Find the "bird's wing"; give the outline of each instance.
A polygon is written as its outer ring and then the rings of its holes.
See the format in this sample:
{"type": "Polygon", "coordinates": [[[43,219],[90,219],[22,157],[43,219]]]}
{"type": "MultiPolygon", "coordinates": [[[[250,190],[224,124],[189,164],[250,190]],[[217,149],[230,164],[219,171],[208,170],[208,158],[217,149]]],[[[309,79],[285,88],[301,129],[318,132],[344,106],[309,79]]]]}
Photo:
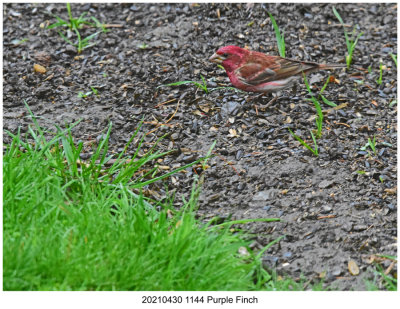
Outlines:
{"type": "Polygon", "coordinates": [[[319,64],[311,62],[305,62],[289,59],[278,57],[277,56],[276,63],[277,63],[279,67],[275,71],[277,75],[276,78],[279,79],[284,79],[291,76],[298,75],[302,73],[306,73],[310,71],[319,67],[319,64]]]}
{"type": "Polygon", "coordinates": [[[268,56],[257,52],[257,57],[249,57],[247,62],[235,70],[235,72],[241,82],[251,85],[256,85],[279,80],[287,78],[291,76],[298,75],[303,72],[307,72],[319,67],[318,63],[304,62],[273,56],[268,56]]]}
{"type": "Polygon", "coordinates": [[[239,67],[235,71],[236,75],[241,82],[250,85],[256,85],[270,81],[275,80],[276,73],[273,69],[269,68],[257,63],[249,63],[239,67]]]}

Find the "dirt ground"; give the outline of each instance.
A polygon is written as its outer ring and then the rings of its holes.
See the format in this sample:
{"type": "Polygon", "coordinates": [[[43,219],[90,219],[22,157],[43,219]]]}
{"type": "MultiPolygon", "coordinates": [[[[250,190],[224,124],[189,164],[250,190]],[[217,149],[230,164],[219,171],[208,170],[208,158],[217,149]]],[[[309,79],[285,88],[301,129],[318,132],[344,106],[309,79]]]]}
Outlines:
{"type": "MultiPolygon", "coordinates": [[[[220,46],[236,45],[271,54],[278,55],[275,36],[267,11],[271,12],[285,35],[287,58],[330,63],[343,63],[347,50],[342,28],[332,11],[332,4],[103,4],[71,4],[74,18],[84,12],[109,25],[109,32],[99,34],[94,40],[97,44],[78,55],[75,48],[64,41],[55,30],[45,28],[56,20],[49,13],[68,19],[65,4],[5,4],[3,10],[3,137],[5,144],[11,140],[4,130],[26,132],[30,121],[23,100],[27,102],[42,126],[54,129],[53,123],[61,125],[83,119],[73,131],[74,136],[86,144],[82,159],[89,158],[96,143],[105,132],[110,121],[113,125],[110,142],[113,152],[121,151],[143,117],[145,122],[141,132],[148,133],[145,147],[150,147],[162,135],[168,134],[158,145],[161,150],[179,149],[158,163],[165,168],[176,168],[205,155],[213,141],[217,141],[214,158],[208,162],[198,213],[207,220],[215,216],[234,219],[251,218],[280,218],[282,222],[248,224],[242,227],[252,232],[254,249],[261,248],[282,235],[286,235],[279,244],[271,247],[263,257],[265,267],[295,278],[304,276],[306,281],[317,282],[324,277],[324,284],[340,290],[366,290],[365,280],[375,278],[373,260],[378,261],[386,271],[392,262],[376,255],[397,256],[397,70],[390,53],[397,54],[397,4],[337,4],[336,8],[341,15],[349,32],[364,33],[357,43],[351,70],[321,71],[308,76],[316,96],[331,72],[336,80],[327,86],[324,95],[342,108],[336,109],[322,104],[325,114],[322,137],[317,141],[320,155],[315,157],[289,134],[287,127],[311,143],[309,129],[315,129],[315,109],[302,82],[295,91],[284,91],[275,104],[265,109],[261,108],[271,97],[253,99],[254,94],[237,92],[224,88],[206,93],[190,84],[173,87],[156,87],[168,83],[187,80],[199,81],[203,75],[209,89],[230,85],[226,72],[207,60],[220,46]],[[376,136],[376,154],[369,148],[360,149],[376,136]],[[349,273],[348,263],[355,262],[359,269],[359,275],[349,273]],[[90,92],[92,86],[99,92],[81,99],[78,92],[90,92]],[[43,74],[34,71],[34,64],[41,64],[47,71],[43,74]],[[380,60],[383,65],[382,83],[378,84],[380,60]]],[[[155,198],[164,198],[168,192],[176,192],[176,207],[190,192],[195,171],[190,168],[165,182],[149,188],[148,193],[155,198]]],[[[87,28],[80,31],[86,36],[98,30],[87,28]]],[[[397,264],[390,271],[396,274],[397,264]]],[[[134,144],[127,153],[134,151],[134,144]]]]}

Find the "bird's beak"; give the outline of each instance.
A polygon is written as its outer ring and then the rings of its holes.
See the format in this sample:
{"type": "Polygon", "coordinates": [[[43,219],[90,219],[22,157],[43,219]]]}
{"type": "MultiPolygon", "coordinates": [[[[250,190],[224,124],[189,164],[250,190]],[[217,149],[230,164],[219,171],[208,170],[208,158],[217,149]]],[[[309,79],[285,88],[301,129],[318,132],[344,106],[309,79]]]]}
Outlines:
{"type": "Polygon", "coordinates": [[[226,59],[221,55],[216,54],[218,53],[214,53],[209,59],[210,62],[212,62],[220,64],[226,59]]]}

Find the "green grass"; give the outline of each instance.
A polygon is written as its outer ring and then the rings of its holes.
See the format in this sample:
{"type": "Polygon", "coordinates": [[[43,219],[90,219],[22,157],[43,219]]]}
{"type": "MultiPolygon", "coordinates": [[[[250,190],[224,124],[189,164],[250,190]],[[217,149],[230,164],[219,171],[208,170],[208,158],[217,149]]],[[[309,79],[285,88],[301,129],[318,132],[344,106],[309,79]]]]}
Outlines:
{"type": "Polygon", "coordinates": [[[52,29],[60,27],[66,27],[75,32],[77,39],[76,43],[67,38],[67,36],[60,31],[57,31],[64,41],[77,48],[78,53],[80,53],[85,49],[95,45],[97,43],[90,43],[90,41],[96,37],[99,33],[103,32],[105,33],[109,31],[104,26],[99,20],[92,16],[89,20],[86,16],[87,12],[82,13],[79,18],[74,18],[72,15],[71,7],[70,3],[66,3],[69,19],[65,20],[56,15],[52,14],[53,17],[57,19],[57,22],[52,24],[47,27],[47,29],[52,29]],[[90,35],[84,38],[82,38],[80,31],[78,31],[85,25],[96,28],[100,28],[101,30],[90,35]],[[91,19],[93,22],[88,21],[91,19]]]}
{"type": "Polygon", "coordinates": [[[392,58],[397,68],[397,55],[390,53],[390,55],[392,58]]]}
{"type": "Polygon", "coordinates": [[[91,90],[91,91],[84,92],[80,91],[78,94],[78,97],[84,99],[92,95],[92,94],[97,95],[98,95],[98,90],[94,87],[90,86],[91,90]]]}
{"type": "Polygon", "coordinates": [[[147,48],[150,46],[145,43],[142,43],[137,46],[137,47],[143,50],[147,49],[147,48]]]}
{"type": "Polygon", "coordinates": [[[329,100],[324,96],[323,97],[323,93],[325,90],[330,81],[331,77],[332,76],[329,76],[320,91],[319,96],[325,104],[329,105],[327,106],[335,107],[338,105],[329,100]]]}
{"type": "Polygon", "coordinates": [[[233,90],[237,92],[243,92],[242,90],[232,87],[223,87],[209,88],[207,87],[207,83],[205,79],[202,75],[200,75],[202,80],[202,82],[190,81],[192,80],[173,82],[174,83],[164,84],[157,87],[158,88],[163,87],[178,86],[187,84],[191,84],[195,85],[198,89],[200,89],[203,91],[207,94],[214,91],[218,90],[225,89],[233,90]]]}
{"type": "MultiPolygon", "coordinates": [[[[389,291],[397,291],[397,278],[396,278],[389,274],[385,274],[385,272],[381,265],[379,263],[375,262],[375,269],[374,271],[375,277],[373,281],[368,280],[366,283],[367,290],[374,291],[382,290],[383,289],[389,291]]],[[[379,257],[383,257],[392,261],[397,264],[397,257],[393,256],[383,255],[376,255],[379,257]]]]}
{"type": "Polygon", "coordinates": [[[161,85],[156,88],[165,87],[174,86],[178,86],[186,84],[194,84],[197,88],[202,90],[206,93],[209,93],[209,91],[207,87],[207,84],[204,77],[201,75],[202,82],[190,81],[180,81],[172,83],[161,85]]]}
{"type": "MultiPolygon", "coordinates": [[[[291,135],[298,141],[306,148],[311,151],[314,155],[318,157],[319,155],[317,143],[316,139],[321,138],[322,134],[323,115],[321,107],[319,102],[313,95],[305,74],[303,73],[304,80],[307,90],[311,96],[311,99],[306,99],[313,102],[317,113],[316,121],[316,125],[317,129],[314,134],[312,130],[309,130],[313,143],[313,147],[312,147],[300,137],[297,135],[289,128],[288,129],[291,135]]],[[[326,87],[327,83],[325,83],[325,84],[320,92],[320,96],[326,87]]]]}
{"type": "Polygon", "coordinates": [[[24,44],[24,43],[29,41],[29,39],[28,38],[25,38],[21,39],[15,39],[10,42],[15,46],[16,46],[24,44]]]}
{"type": "Polygon", "coordinates": [[[296,140],[300,142],[301,146],[302,145],[309,150],[316,156],[318,157],[319,156],[317,143],[316,140],[316,139],[312,131],[313,130],[309,130],[313,141],[314,147],[313,149],[307,142],[306,142],[300,137],[293,132],[292,131],[289,127],[288,129],[290,133],[296,140]]]}
{"type": "Polygon", "coordinates": [[[341,24],[343,26],[345,39],[346,41],[347,51],[346,60],[347,68],[351,68],[350,67],[352,60],[354,51],[356,46],[359,39],[363,34],[363,32],[359,33],[355,38],[355,27],[351,36],[351,38],[345,28],[344,23],[340,15],[335,8],[336,7],[332,7],[333,11],[334,14],[341,24]]]}
{"type": "Polygon", "coordinates": [[[372,150],[375,156],[377,155],[376,146],[376,137],[374,136],[372,140],[369,138],[368,137],[368,141],[362,148],[361,146],[360,150],[366,151],[368,147],[372,150]]]}
{"type": "Polygon", "coordinates": [[[166,174],[161,174],[153,163],[165,154],[155,151],[155,145],[142,155],[138,155],[144,139],[139,137],[140,124],[122,152],[114,156],[108,154],[111,125],[93,150],[93,156],[83,163],[79,158],[84,146],[82,141],[75,143],[71,132],[79,123],[74,123],[63,130],[58,127],[56,132],[46,131],[40,126],[28,107],[34,125],[29,127],[25,138],[20,131],[12,137],[12,142],[5,147],[3,166],[4,173],[3,242],[3,290],[238,290],[302,290],[303,285],[288,278],[281,279],[263,270],[261,256],[270,247],[277,244],[283,236],[272,242],[259,252],[253,252],[249,247],[250,242],[244,232],[237,229],[232,234],[232,225],[256,221],[276,221],[280,219],[266,218],[231,221],[217,225],[214,219],[206,223],[196,217],[197,202],[203,177],[196,180],[189,198],[179,210],[173,208],[173,197],[169,197],[162,202],[145,199],[141,190],[151,184],[200,162],[204,165],[212,149],[206,157],[166,174]],[[128,158],[123,155],[136,137],[136,152],[128,158]],[[238,253],[241,247],[247,248],[248,255],[238,253]],[[53,138],[46,138],[45,133],[53,138]]]}
{"type": "Polygon", "coordinates": [[[276,37],[279,53],[281,57],[285,57],[285,46],[284,33],[282,30],[282,35],[277,24],[274,18],[271,13],[268,12],[268,14],[271,20],[274,30],[276,37]]]}
{"type": "Polygon", "coordinates": [[[382,84],[383,74],[383,64],[384,63],[380,62],[379,69],[379,77],[376,81],[378,85],[381,85],[382,84]]]}

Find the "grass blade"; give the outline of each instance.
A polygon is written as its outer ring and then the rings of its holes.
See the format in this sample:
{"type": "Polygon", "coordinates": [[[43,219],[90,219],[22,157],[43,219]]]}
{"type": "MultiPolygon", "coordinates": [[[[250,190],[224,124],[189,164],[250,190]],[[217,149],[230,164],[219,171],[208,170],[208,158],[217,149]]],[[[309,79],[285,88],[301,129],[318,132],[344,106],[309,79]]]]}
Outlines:
{"type": "Polygon", "coordinates": [[[177,82],[166,84],[161,85],[156,88],[158,88],[162,87],[177,86],[185,84],[195,84],[196,86],[199,85],[197,82],[191,81],[181,81],[177,82]]]}
{"type": "Polygon", "coordinates": [[[395,55],[391,53],[390,54],[390,55],[392,58],[397,68],[397,55],[395,55]]]}
{"type": "MultiPolygon", "coordinates": [[[[290,128],[288,128],[288,129],[292,136],[306,148],[312,152],[315,156],[318,156],[318,154],[317,150],[312,149],[311,146],[310,146],[303,140],[298,136],[292,132],[290,128]]],[[[314,141],[315,144],[315,139],[312,134],[312,136],[314,141]]],[[[311,130],[310,132],[312,133],[311,130]]]]}
{"type": "Polygon", "coordinates": [[[321,94],[320,96],[323,102],[328,105],[332,107],[336,107],[338,105],[333,102],[329,100],[321,94]]]}
{"type": "Polygon", "coordinates": [[[274,18],[270,12],[266,12],[269,14],[275,33],[277,42],[279,53],[281,57],[285,57],[285,47],[284,35],[283,31],[281,36],[281,34],[278,26],[274,18]]]}

